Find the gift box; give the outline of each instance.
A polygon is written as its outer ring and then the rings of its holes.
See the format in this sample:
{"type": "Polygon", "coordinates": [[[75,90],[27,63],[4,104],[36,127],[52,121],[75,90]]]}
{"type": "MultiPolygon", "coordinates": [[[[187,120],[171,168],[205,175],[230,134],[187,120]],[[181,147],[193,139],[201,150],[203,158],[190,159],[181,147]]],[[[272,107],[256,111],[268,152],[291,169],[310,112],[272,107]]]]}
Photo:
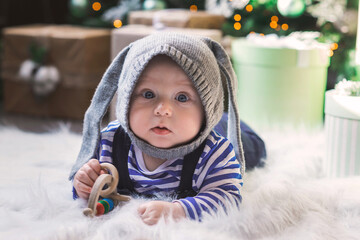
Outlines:
{"type": "MultiPolygon", "coordinates": [[[[139,25],[127,25],[118,29],[112,30],[111,39],[111,58],[113,59],[121,50],[127,46],[132,42],[144,37],[153,33],[160,32],[157,29],[151,26],[139,25]]],[[[215,29],[201,29],[179,28],[166,28],[160,31],[165,31],[178,32],[185,34],[195,35],[208,37],[216,41],[220,42],[222,38],[222,31],[215,29]]],[[[116,96],[111,103],[109,112],[109,116],[110,120],[116,119],[115,113],[116,105],[116,96]]]]}
{"type": "Polygon", "coordinates": [[[111,58],[113,59],[121,50],[127,46],[132,42],[156,32],[165,31],[177,32],[185,34],[193,35],[204,36],[208,37],[216,41],[221,42],[222,38],[222,31],[215,29],[201,29],[179,28],[167,28],[159,30],[152,26],[140,25],[134,24],[136,25],[127,25],[121,28],[112,30],[111,37],[111,58]]]}
{"type": "Polygon", "coordinates": [[[356,175],[360,175],[360,96],[345,96],[337,94],[336,90],[328,90],[325,95],[325,124],[326,146],[326,152],[324,164],[325,174],[329,177],[343,177],[356,175]]]}
{"type": "Polygon", "coordinates": [[[209,13],[205,11],[199,11],[193,12],[189,10],[183,9],[166,9],[164,10],[135,11],[130,12],[128,18],[129,24],[151,25],[161,27],[193,28],[219,29],[223,28],[222,26],[226,19],[223,15],[209,13]]]}
{"type": "Polygon", "coordinates": [[[240,38],[232,41],[232,57],[235,71],[238,78],[238,104],[242,119],[257,128],[267,128],[273,126],[303,126],[312,128],[323,124],[324,95],[325,91],[327,76],[327,69],[329,65],[329,58],[327,54],[327,50],[314,48],[312,49],[298,49],[286,47],[282,47],[262,46],[257,43],[243,38],[240,38]]]}
{"type": "Polygon", "coordinates": [[[2,66],[2,77],[4,84],[4,109],[8,112],[27,114],[39,116],[69,118],[78,119],[82,119],[85,112],[90,102],[92,95],[102,76],[110,62],[110,30],[100,29],[95,29],[65,25],[29,25],[24,26],[5,28],[3,32],[4,48],[2,66]],[[31,58],[29,48],[35,44],[46,50],[46,62],[44,66],[50,65],[57,70],[59,77],[59,81],[54,91],[45,96],[38,96],[31,85],[32,81],[25,80],[19,76],[20,68],[25,61],[31,58]]]}

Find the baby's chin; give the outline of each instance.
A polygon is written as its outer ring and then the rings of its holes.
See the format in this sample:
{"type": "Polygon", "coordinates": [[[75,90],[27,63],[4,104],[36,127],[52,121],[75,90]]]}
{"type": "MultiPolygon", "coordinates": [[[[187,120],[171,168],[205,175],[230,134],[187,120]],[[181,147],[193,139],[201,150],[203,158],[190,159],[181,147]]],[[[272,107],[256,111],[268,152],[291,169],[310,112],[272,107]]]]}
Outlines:
{"type": "Polygon", "coordinates": [[[149,142],[147,143],[157,148],[164,149],[169,149],[174,148],[178,146],[183,145],[181,143],[177,144],[161,143],[153,142],[149,142]]]}
{"type": "Polygon", "coordinates": [[[189,140],[178,142],[173,143],[165,142],[148,141],[146,141],[146,142],[151,145],[160,149],[170,149],[185,145],[189,143],[194,139],[192,138],[189,140]]]}

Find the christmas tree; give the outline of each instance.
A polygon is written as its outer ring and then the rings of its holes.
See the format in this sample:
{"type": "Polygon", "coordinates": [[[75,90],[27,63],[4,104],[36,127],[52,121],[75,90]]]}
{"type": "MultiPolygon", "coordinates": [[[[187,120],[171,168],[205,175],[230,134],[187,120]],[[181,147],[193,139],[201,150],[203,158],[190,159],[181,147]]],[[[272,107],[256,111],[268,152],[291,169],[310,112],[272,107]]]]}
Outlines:
{"type": "Polygon", "coordinates": [[[332,47],[328,50],[331,57],[331,63],[329,69],[329,78],[332,78],[330,87],[344,78],[352,80],[356,80],[355,53],[356,29],[358,4],[358,0],[191,0],[187,1],[179,0],[109,0],[97,1],[93,0],[89,1],[85,0],[70,0],[71,22],[83,25],[102,27],[120,27],[127,23],[127,16],[130,11],[139,10],[141,9],[146,10],[160,8],[185,8],[189,9],[191,5],[196,5],[198,10],[206,10],[210,12],[222,14],[228,18],[222,29],[224,34],[236,37],[244,37],[253,32],[261,34],[276,34],[279,36],[286,36],[297,31],[315,31],[321,33],[320,37],[316,40],[327,43],[332,47]]]}
{"type": "Polygon", "coordinates": [[[227,1],[209,0],[209,11],[227,14],[228,19],[223,28],[224,34],[236,37],[244,37],[253,32],[261,34],[276,34],[280,36],[285,36],[297,31],[316,31],[321,33],[318,41],[330,44],[329,54],[331,57],[331,64],[329,70],[329,77],[334,78],[331,85],[345,78],[351,80],[356,80],[355,53],[356,29],[358,4],[358,0],[251,0],[227,1]]]}

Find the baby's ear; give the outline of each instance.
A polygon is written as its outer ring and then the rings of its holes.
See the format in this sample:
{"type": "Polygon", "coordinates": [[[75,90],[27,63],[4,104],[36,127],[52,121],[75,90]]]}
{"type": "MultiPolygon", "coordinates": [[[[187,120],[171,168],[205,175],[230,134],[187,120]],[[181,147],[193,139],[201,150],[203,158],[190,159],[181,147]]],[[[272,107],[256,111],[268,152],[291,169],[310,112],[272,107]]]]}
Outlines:
{"type": "Polygon", "coordinates": [[[237,79],[234,71],[232,65],[232,63],[228,55],[223,47],[217,42],[209,38],[205,37],[203,40],[208,46],[209,48],[213,53],[217,61],[220,68],[222,74],[228,75],[230,82],[231,80],[231,85],[234,86],[234,90],[236,91],[237,87],[237,79]]]}
{"type": "Polygon", "coordinates": [[[239,159],[242,166],[242,171],[241,173],[244,178],[245,166],[245,162],[242,144],[241,140],[240,119],[237,106],[237,78],[233,69],[231,61],[228,55],[223,47],[217,42],[209,38],[203,38],[204,43],[207,45],[214,55],[216,59],[221,73],[225,79],[228,95],[228,120],[227,137],[234,146],[234,149],[238,159],[239,159]]]}
{"type": "Polygon", "coordinates": [[[90,105],[85,114],[83,128],[83,134],[82,145],[75,164],[74,164],[70,173],[69,179],[72,180],[75,174],[79,169],[82,166],[94,156],[98,146],[98,142],[100,138],[100,131],[101,123],[102,119],[106,112],[110,103],[118,88],[119,79],[120,77],[125,59],[131,46],[131,45],[122,50],[114,59],[104,74],[94,94],[90,105]]]}

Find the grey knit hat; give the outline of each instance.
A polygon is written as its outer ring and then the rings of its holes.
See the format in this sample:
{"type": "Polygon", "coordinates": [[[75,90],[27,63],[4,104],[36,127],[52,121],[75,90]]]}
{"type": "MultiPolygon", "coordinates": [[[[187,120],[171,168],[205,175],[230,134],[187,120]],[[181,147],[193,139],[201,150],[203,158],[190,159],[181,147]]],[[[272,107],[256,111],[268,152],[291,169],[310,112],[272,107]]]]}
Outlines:
{"type": "Polygon", "coordinates": [[[91,103],[85,115],[83,133],[83,140],[80,152],[70,174],[70,179],[72,179],[81,166],[91,159],[95,155],[99,142],[101,121],[116,91],[118,92],[116,116],[122,126],[128,134],[130,138],[143,152],[154,157],[165,159],[171,159],[181,157],[195,150],[207,138],[211,131],[220,120],[223,113],[223,90],[226,84],[229,105],[228,110],[228,128],[227,137],[233,145],[236,154],[241,164],[241,173],[244,174],[245,163],[242,145],[240,137],[240,123],[236,100],[236,77],[229,58],[224,49],[216,42],[206,37],[198,37],[176,33],[160,32],[141,39],[134,42],[120,52],[108,68],[96,90],[91,103]],[[174,60],[184,71],[193,83],[201,99],[205,113],[205,126],[193,141],[184,145],[166,149],[154,147],[136,136],[130,128],[128,118],[131,95],[141,74],[151,59],[158,55],[166,55],[174,60]]]}

